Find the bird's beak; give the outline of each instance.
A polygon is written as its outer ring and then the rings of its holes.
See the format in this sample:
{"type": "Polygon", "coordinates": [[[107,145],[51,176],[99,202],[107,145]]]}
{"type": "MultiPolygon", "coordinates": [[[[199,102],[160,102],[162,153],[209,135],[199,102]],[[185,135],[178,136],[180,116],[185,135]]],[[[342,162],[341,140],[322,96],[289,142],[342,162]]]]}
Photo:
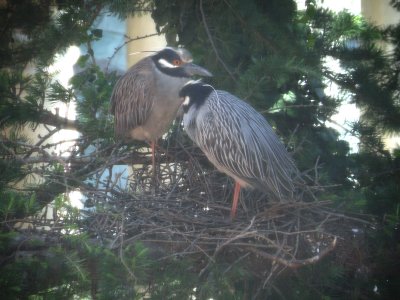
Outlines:
{"type": "Polygon", "coordinates": [[[191,76],[198,75],[200,76],[211,77],[213,76],[211,72],[210,72],[204,68],[192,63],[187,63],[183,65],[182,66],[182,67],[185,71],[187,73],[191,76]]]}

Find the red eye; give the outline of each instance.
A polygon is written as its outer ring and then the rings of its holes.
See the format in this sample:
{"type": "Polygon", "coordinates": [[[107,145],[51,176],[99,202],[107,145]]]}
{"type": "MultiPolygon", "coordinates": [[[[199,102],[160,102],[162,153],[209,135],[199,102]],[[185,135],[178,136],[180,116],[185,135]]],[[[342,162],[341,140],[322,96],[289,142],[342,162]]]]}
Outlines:
{"type": "Polygon", "coordinates": [[[172,61],[173,65],[178,66],[179,66],[183,63],[181,62],[183,61],[177,59],[173,60],[173,63],[172,61]]]}

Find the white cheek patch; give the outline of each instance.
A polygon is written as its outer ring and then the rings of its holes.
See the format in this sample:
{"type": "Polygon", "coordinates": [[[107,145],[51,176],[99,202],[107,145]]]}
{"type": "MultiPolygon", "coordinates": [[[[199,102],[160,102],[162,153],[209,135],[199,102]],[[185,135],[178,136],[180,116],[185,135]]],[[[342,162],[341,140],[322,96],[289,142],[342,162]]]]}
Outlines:
{"type": "Polygon", "coordinates": [[[190,85],[194,85],[198,83],[201,83],[201,79],[197,79],[199,80],[189,80],[185,85],[185,86],[190,85]]]}
{"type": "Polygon", "coordinates": [[[162,58],[157,61],[163,66],[169,68],[176,68],[178,67],[170,63],[166,60],[162,58]]]}
{"type": "Polygon", "coordinates": [[[184,100],[182,104],[184,106],[188,106],[190,102],[190,97],[189,96],[185,96],[184,100]]]}

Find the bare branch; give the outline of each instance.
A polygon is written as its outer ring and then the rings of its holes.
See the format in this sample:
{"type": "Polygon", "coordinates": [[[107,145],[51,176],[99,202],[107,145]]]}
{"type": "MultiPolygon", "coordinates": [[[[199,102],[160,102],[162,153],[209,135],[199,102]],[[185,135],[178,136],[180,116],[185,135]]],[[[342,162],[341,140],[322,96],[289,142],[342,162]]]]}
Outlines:
{"type": "Polygon", "coordinates": [[[43,110],[40,117],[39,121],[44,124],[50,125],[56,127],[60,129],[63,129],[78,130],[78,123],[76,120],[72,120],[58,116],[58,115],[54,114],[49,111],[43,110]]]}
{"type": "Polygon", "coordinates": [[[218,51],[213,40],[213,38],[210,32],[206,21],[205,14],[203,8],[203,1],[201,0],[200,1],[199,6],[200,4],[200,10],[204,27],[205,30],[214,52],[218,61],[222,64],[223,67],[232,79],[233,81],[237,83],[237,80],[233,74],[225,63],[220,56],[218,51]]]}
{"type": "Polygon", "coordinates": [[[337,237],[335,237],[330,245],[322,251],[319,254],[309,258],[300,260],[296,259],[290,259],[290,260],[282,258],[278,256],[272,255],[268,253],[261,251],[258,250],[254,248],[246,248],[251,252],[252,252],[261,257],[263,257],[270,260],[275,261],[287,267],[292,268],[298,268],[307,265],[313,264],[317,262],[327,255],[332,251],[333,251],[337,244],[337,237]]]}
{"type": "Polygon", "coordinates": [[[105,73],[108,73],[109,67],[111,63],[112,60],[119,51],[125,46],[129,43],[139,40],[160,35],[157,33],[152,33],[154,34],[150,34],[141,36],[133,37],[135,38],[129,37],[127,35],[127,40],[121,45],[116,48],[115,49],[113,53],[109,58],[105,69],[105,73]]]}

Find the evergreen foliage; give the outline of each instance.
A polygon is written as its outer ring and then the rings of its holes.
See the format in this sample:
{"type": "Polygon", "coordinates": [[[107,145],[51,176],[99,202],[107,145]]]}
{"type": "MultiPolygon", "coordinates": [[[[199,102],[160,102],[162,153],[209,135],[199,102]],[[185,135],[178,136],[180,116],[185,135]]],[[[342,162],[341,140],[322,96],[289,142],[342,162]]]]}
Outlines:
{"type": "MultiPolygon", "coordinates": [[[[0,299],[11,299],[210,299],[394,299],[399,293],[400,150],[390,152],[384,148],[383,135],[400,133],[399,83],[400,24],[381,29],[347,12],[336,13],[318,8],[316,1],[307,1],[305,11],[298,11],[294,0],[244,1],[237,0],[141,1],[6,1],[0,5],[0,212],[0,299]],[[160,32],[165,34],[170,45],[185,46],[191,51],[197,63],[207,67],[215,76],[210,80],[214,86],[240,96],[262,112],[287,145],[300,169],[316,177],[325,190],[317,193],[319,201],[330,200],[333,206],[344,213],[368,221],[352,223],[349,217],[347,227],[337,226],[336,234],[341,237],[336,248],[317,263],[294,269],[279,266],[277,261],[269,265],[271,272],[260,276],[263,269],[245,252],[227,250],[225,259],[217,259],[217,251],[206,253],[207,262],[187,254],[192,248],[182,248],[178,240],[164,241],[174,254],[167,255],[155,246],[157,240],[142,239],[149,223],[141,223],[140,213],[166,234],[170,230],[165,219],[169,215],[148,213],[152,209],[179,211],[194,209],[178,199],[166,200],[177,190],[187,192],[185,198],[208,190],[207,207],[222,206],[228,193],[226,188],[210,192],[206,178],[224,188],[228,184],[225,176],[211,172],[212,168],[196,149],[185,148],[189,143],[177,124],[161,144],[175,154],[170,160],[179,161],[167,174],[170,185],[160,185],[161,194],[149,192],[148,167],[151,163],[139,142],[124,144],[114,142],[112,118],[109,114],[109,97],[118,76],[101,68],[97,63],[92,43],[103,38],[102,31],[96,27],[96,21],[102,14],[112,14],[122,18],[150,10],[160,32]],[[351,153],[349,144],[327,123],[345,100],[354,103],[363,111],[361,121],[351,125],[351,134],[360,139],[360,151],[351,153]],[[77,62],[80,70],[71,80],[68,89],[57,82],[48,67],[71,45],[85,45],[87,50],[77,62]],[[65,129],[77,130],[79,134],[74,146],[57,154],[54,149],[67,141],[51,143],[49,138],[65,129]],[[112,167],[119,164],[140,164],[145,166],[133,175],[127,189],[115,183],[125,180],[126,175],[117,173],[112,167]],[[69,120],[51,110],[48,105],[57,102],[77,105],[77,120],[69,120]],[[72,207],[68,193],[77,190],[83,192],[86,200],[84,210],[72,207]],[[325,94],[324,88],[334,82],[344,97],[325,94]],[[26,133],[28,128],[35,133],[39,125],[48,132],[34,141],[26,133]],[[328,58],[340,63],[340,71],[325,64],[328,58]],[[190,180],[197,190],[188,192],[185,185],[190,180]],[[385,44],[392,47],[389,53],[382,50],[385,44]],[[134,229],[131,220],[139,224],[134,229]]],[[[218,229],[242,231],[233,224],[218,223],[224,228],[215,228],[215,236],[206,236],[210,240],[217,237],[218,229]]],[[[207,213],[200,202],[195,215],[199,224],[207,213]]],[[[186,224],[181,232],[189,233],[195,230],[186,224]]],[[[252,205],[266,208],[259,199],[252,205]]],[[[391,4],[399,10],[399,2],[392,0],[391,4]]],[[[250,197],[260,197],[255,193],[249,193],[250,197]]]]}

